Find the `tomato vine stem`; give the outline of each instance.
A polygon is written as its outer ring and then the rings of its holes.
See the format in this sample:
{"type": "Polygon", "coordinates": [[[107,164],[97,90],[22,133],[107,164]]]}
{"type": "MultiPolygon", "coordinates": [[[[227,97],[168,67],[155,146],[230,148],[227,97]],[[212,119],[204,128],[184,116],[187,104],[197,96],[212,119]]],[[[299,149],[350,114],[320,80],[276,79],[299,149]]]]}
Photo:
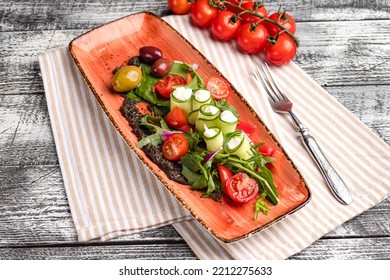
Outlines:
{"type": "MultiPolygon", "coordinates": [[[[280,22],[281,15],[278,19],[278,21],[275,21],[263,16],[256,12],[255,13],[256,9],[252,10],[247,10],[244,8],[242,6],[243,1],[241,0],[239,4],[237,5],[234,4],[228,1],[222,0],[215,2],[212,0],[208,1],[214,3],[214,5],[220,9],[221,9],[221,5],[222,6],[226,7],[226,5],[236,8],[241,11],[239,15],[245,14],[245,13],[259,18],[260,19],[273,24],[277,26],[282,30],[277,36],[282,33],[286,34],[293,39],[297,46],[298,47],[299,46],[299,42],[298,38],[284,27],[280,22]]],[[[280,12],[280,7],[279,10],[280,12]]]]}

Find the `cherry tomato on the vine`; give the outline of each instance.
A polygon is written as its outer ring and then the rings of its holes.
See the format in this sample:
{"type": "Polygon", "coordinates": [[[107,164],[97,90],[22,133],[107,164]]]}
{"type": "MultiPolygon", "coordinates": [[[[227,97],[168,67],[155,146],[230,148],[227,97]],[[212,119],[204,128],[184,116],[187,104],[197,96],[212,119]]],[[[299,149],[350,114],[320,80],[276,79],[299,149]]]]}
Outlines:
{"type": "Polygon", "coordinates": [[[286,34],[281,34],[276,38],[276,42],[274,44],[267,42],[265,49],[265,55],[268,61],[273,64],[279,66],[286,64],[290,61],[295,57],[297,48],[295,43],[293,39],[286,34]]]}
{"type": "Polygon", "coordinates": [[[184,15],[184,14],[188,14],[190,11],[193,3],[188,1],[189,0],[168,0],[168,6],[171,11],[175,14],[184,15]]]}
{"type": "MultiPolygon", "coordinates": [[[[238,8],[232,6],[227,3],[225,3],[225,5],[227,10],[237,14],[241,12],[242,10],[238,8]]],[[[224,2],[228,2],[236,6],[238,6],[239,5],[241,0],[228,0],[224,2]]],[[[244,0],[243,3],[243,4],[249,2],[253,2],[253,0],[244,0]]]]}
{"type": "MultiPolygon", "coordinates": [[[[296,30],[296,23],[293,17],[290,15],[286,13],[281,12],[277,12],[269,16],[268,18],[274,21],[278,21],[279,16],[280,18],[280,22],[283,26],[283,27],[287,29],[290,33],[295,34],[296,30]]],[[[271,37],[273,37],[283,30],[282,29],[273,23],[267,22],[265,24],[271,37]]]]}
{"type": "Polygon", "coordinates": [[[173,133],[168,139],[163,142],[162,149],[163,157],[169,160],[176,161],[178,160],[185,155],[186,155],[189,149],[189,145],[187,140],[183,134],[179,133],[173,133]]]}
{"type": "Polygon", "coordinates": [[[192,6],[190,13],[192,22],[197,26],[201,28],[206,28],[210,26],[214,17],[215,17],[218,12],[218,8],[210,6],[209,1],[210,0],[197,0],[192,6]]]}
{"type": "Polygon", "coordinates": [[[234,13],[229,11],[220,11],[215,17],[212,22],[211,27],[211,31],[214,37],[219,40],[224,41],[228,41],[234,39],[236,36],[237,32],[241,25],[241,20],[237,17],[236,17],[234,13]]]}
{"type": "MultiPolygon", "coordinates": [[[[243,8],[252,12],[254,12],[255,12],[264,17],[267,17],[268,15],[267,10],[264,5],[260,4],[262,3],[250,2],[246,2],[242,4],[242,8],[243,8]],[[255,5],[257,5],[256,9],[254,11],[251,9],[253,9],[255,5]]],[[[262,19],[261,18],[247,13],[243,13],[241,16],[242,21],[245,22],[249,22],[253,21],[255,23],[262,19]]],[[[263,24],[266,21],[262,21],[263,24]]]]}
{"type": "Polygon", "coordinates": [[[222,77],[218,76],[213,76],[208,79],[208,80],[206,84],[206,88],[208,89],[215,100],[218,100],[227,98],[232,91],[230,84],[224,79],[222,77]]]}
{"type": "Polygon", "coordinates": [[[259,52],[263,50],[267,42],[268,32],[264,26],[260,24],[258,25],[249,22],[242,25],[238,31],[237,36],[237,43],[240,50],[246,53],[250,54],[254,54],[259,52]]]}
{"type": "Polygon", "coordinates": [[[245,203],[251,200],[257,195],[258,191],[258,184],[255,180],[251,178],[245,173],[240,172],[229,178],[226,182],[225,186],[225,190],[229,197],[233,200],[240,203],[245,203]]]}

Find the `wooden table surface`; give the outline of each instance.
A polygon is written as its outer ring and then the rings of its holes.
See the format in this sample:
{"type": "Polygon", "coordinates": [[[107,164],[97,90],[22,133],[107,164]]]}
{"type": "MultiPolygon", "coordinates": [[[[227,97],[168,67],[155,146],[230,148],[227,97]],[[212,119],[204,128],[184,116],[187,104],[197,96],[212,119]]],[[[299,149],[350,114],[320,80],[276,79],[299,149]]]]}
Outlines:
{"type": "MultiPolygon", "coordinates": [[[[11,1],[0,0],[0,259],[196,259],[196,256],[174,229],[169,226],[104,242],[96,241],[78,243],[65,192],[47,109],[37,55],[48,50],[66,45],[75,37],[94,27],[134,12],[148,10],[161,16],[169,14],[166,0],[135,1],[123,0],[72,0],[11,1]]],[[[386,142],[390,143],[390,0],[367,1],[357,0],[330,1],[312,0],[296,0],[292,1],[282,1],[296,18],[301,45],[295,62],[375,133],[386,142]]],[[[390,259],[390,199],[387,199],[328,234],[301,252],[290,259],[390,259]]],[[[270,11],[276,11],[278,4],[264,1],[270,11]]],[[[366,158],[362,155],[361,160],[376,160],[366,158]]]]}

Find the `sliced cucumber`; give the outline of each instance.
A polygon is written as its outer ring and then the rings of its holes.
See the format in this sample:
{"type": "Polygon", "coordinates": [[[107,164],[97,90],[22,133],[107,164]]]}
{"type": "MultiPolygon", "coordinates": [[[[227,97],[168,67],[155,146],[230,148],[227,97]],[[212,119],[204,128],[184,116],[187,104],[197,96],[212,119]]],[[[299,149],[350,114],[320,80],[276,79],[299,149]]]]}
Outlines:
{"type": "Polygon", "coordinates": [[[219,108],[213,105],[207,104],[200,106],[198,118],[196,122],[195,126],[197,130],[203,133],[204,131],[204,124],[208,127],[217,126],[218,122],[218,117],[220,113],[220,112],[219,108]]]}
{"type": "Polygon", "coordinates": [[[235,131],[238,122],[238,118],[230,111],[229,110],[225,110],[219,115],[218,120],[218,126],[221,128],[223,135],[226,135],[235,131]]]}
{"type": "Polygon", "coordinates": [[[197,90],[193,95],[192,99],[192,110],[197,110],[203,105],[210,104],[212,100],[212,96],[210,92],[209,91],[204,89],[199,89],[201,90],[197,90]]]}
{"type": "Polygon", "coordinates": [[[205,127],[204,130],[203,134],[206,145],[208,151],[213,151],[223,146],[223,142],[224,140],[223,135],[220,128],[215,126],[209,128],[205,127]]]}
{"type": "Polygon", "coordinates": [[[193,90],[182,87],[177,87],[172,93],[170,97],[170,108],[178,107],[179,108],[184,112],[187,117],[192,110],[192,91],[193,90]]]}
{"type": "Polygon", "coordinates": [[[218,117],[220,113],[220,112],[219,108],[213,105],[207,104],[203,105],[199,108],[199,118],[206,119],[214,119],[218,117]]]}
{"type": "Polygon", "coordinates": [[[248,137],[241,131],[234,131],[236,132],[229,133],[226,137],[224,144],[224,149],[226,153],[232,154],[237,156],[240,158],[245,160],[251,158],[253,155],[248,137]]]}
{"type": "Polygon", "coordinates": [[[191,111],[188,115],[187,120],[188,118],[188,123],[191,125],[195,125],[198,118],[199,113],[199,109],[197,110],[191,111]]]}
{"type": "Polygon", "coordinates": [[[202,133],[205,131],[204,125],[205,126],[210,127],[217,126],[218,120],[218,116],[213,119],[210,119],[198,118],[195,125],[196,130],[202,133]]]}

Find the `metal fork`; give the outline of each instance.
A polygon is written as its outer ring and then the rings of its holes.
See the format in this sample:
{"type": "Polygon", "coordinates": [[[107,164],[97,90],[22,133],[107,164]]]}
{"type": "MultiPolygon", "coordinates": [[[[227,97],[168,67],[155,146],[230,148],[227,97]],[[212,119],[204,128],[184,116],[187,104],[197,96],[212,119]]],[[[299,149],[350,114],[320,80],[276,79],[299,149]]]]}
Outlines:
{"type": "Polygon", "coordinates": [[[344,182],[332,166],[325,156],[317,142],[309,133],[309,129],[305,128],[296,115],[292,111],[293,104],[283,92],[278,87],[273,77],[270,69],[266,62],[262,66],[262,72],[258,67],[253,64],[253,74],[257,81],[260,82],[268,95],[271,106],[276,113],[289,114],[298,131],[299,135],[310,154],[318,166],[333,194],[340,202],[347,205],[352,202],[352,197],[347,187],[344,182]]]}

